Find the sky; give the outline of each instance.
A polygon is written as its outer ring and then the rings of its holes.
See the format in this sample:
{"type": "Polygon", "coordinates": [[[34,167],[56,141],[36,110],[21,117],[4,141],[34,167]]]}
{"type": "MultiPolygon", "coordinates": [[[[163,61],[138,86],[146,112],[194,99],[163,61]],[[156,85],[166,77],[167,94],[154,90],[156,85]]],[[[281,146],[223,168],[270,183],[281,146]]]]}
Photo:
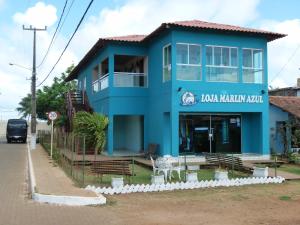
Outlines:
{"type": "MultiPolygon", "coordinates": [[[[268,69],[269,85],[276,87],[296,86],[296,79],[300,76],[300,16],[299,12],[300,0],[184,0],[94,0],[92,5],[79,29],[67,50],[49,77],[43,84],[50,85],[54,76],[58,76],[63,72],[73,63],[76,65],[93,45],[101,37],[126,35],[131,34],[148,34],[162,23],[166,22],[195,19],[262,29],[287,34],[287,37],[268,43],[268,69]]],[[[47,50],[65,4],[65,0],[36,1],[32,0],[0,0],[0,116],[0,120],[18,116],[15,110],[22,97],[26,96],[30,91],[30,81],[32,62],[32,54],[33,32],[22,29],[22,25],[43,28],[47,25],[47,30],[37,32],[37,65],[39,65],[47,50]],[[10,63],[16,64],[11,67],[10,63]]],[[[42,81],[52,68],[76,27],[90,0],[68,0],[61,28],[43,64],[37,67],[37,86],[42,81]]]]}

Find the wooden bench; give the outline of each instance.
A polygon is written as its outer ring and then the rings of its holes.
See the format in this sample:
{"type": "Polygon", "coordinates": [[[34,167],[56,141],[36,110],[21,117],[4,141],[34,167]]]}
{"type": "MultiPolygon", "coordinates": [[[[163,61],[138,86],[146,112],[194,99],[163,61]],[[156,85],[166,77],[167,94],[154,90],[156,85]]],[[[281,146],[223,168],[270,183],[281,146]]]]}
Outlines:
{"type": "Polygon", "coordinates": [[[90,167],[90,171],[91,173],[101,177],[101,181],[104,174],[110,174],[127,176],[131,176],[133,174],[132,173],[129,166],[130,162],[125,160],[107,160],[103,161],[99,161],[93,162],[92,163],[90,167]]]}
{"type": "Polygon", "coordinates": [[[253,169],[244,165],[242,161],[239,157],[226,155],[224,154],[214,153],[212,154],[206,154],[205,157],[207,162],[213,164],[217,165],[220,167],[237,170],[238,171],[249,173],[251,173],[253,169]]]}

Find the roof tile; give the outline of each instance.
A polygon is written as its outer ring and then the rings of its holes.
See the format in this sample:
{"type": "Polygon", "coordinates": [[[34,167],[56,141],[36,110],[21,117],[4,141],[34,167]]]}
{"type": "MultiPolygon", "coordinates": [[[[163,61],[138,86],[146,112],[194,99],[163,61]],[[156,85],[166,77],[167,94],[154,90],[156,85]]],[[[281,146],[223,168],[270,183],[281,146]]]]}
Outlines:
{"type": "Polygon", "coordinates": [[[143,40],[146,36],[147,35],[128,35],[124,36],[119,36],[111,37],[101,38],[102,40],[107,41],[117,41],[134,42],[139,42],[143,40]]]}
{"type": "Polygon", "coordinates": [[[285,111],[288,112],[297,117],[300,118],[300,97],[292,96],[269,96],[269,100],[271,104],[276,106],[285,111]]]}

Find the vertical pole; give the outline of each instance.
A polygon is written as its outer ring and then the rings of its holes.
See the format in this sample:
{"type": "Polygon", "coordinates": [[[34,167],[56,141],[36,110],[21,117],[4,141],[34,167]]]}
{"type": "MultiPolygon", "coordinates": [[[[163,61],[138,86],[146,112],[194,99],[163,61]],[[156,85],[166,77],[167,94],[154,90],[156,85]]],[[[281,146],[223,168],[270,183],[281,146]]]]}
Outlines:
{"type": "Polygon", "coordinates": [[[211,114],[210,116],[209,119],[210,117],[209,128],[209,141],[210,151],[210,155],[212,152],[212,134],[213,136],[212,131],[211,124],[212,126],[211,119],[211,114]]]}
{"type": "Polygon", "coordinates": [[[277,177],[277,155],[275,155],[275,166],[274,164],[275,168],[275,177],[277,177]]]}
{"type": "MultiPolygon", "coordinates": [[[[32,91],[32,95],[31,102],[32,106],[31,125],[31,149],[36,149],[36,29],[33,29],[33,35],[34,33],[33,40],[33,60],[32,77],[32,81],[31,85],[32,91]]],[[[51,153],[51,157],[52,159],[52,155],[51,153]]]]}
{"type": "Polygon", "coordinates": [[[65,171],[67,171],[65,169],[67,168],[64,168],[65,164],[66,151],[67,143],[67,133],[64,133],[64,143],[62,157],[62,159],[61,163],[62,161],[62,166],[65,171]]]}
{"type": "Polygon", "coordinates": [[[84,135],[83,144],[83,166],[82,164],[83,168],[82,172],[83,176],[83,187],[85,183],[85,160],[86,146],[86,138],[84,135]]]}
{"type": "Polygon", "coordinates": [[[32,72],[31,92],[32,90],[31,97],[31,105],[32,109],[31,116],[31,148],[32,150],[36,149],[36,31],[44,31],[47,29],[46,27],[42,29],[33,28],[30,24],[30,26],[29,28],[25,28],[24,24],[23,26],[23,30],[28,30],[33,31],[33,61],[32,72]]]}
{"type": "Polygon", "coordinates": [[[54,136],[53,132],[54,128],[53,130],[54,124],[53,120],[51,120],[51,142],[50,146],[51,144],[50,156],[52,160],[53,148],[53,134],[54,136]]]}
{"type": "Polygon", "coordinates": [[[135,164],[134,166],[134,157],[132,154],[132,176],[131,183],[134,183],[134,178],[135,174],[133,173],[135,173],[134,168],[135,164]]]}
{"type": "Polygon", "coordinates": [[[232,172],[231,173],[233,179],[234,177],[234,161],[233,152],[231,153],[232,163],[231,168],[232,172]]]}
{"type": "Polygon", "coordinates": [[[184,158],[185,172],[185,183],[187,180],[187,170],[186,157],[186,149],[184,152],[184,158]]]}
{"type": "Polygon", "coordinates": [[[71,177],[73,177],[73,152],[75,148],[75,138],[73,134],[72,135],[71,151],[71,177]]]}

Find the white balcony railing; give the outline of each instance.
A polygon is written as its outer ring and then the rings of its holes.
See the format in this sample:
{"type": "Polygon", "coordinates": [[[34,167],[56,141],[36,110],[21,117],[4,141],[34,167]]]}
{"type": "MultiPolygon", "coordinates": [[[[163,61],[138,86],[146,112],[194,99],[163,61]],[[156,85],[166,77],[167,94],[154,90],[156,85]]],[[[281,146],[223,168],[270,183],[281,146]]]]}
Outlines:
{"type": "Polygon", "coordinates": [[[114,75],[114,86],[117,87],[147,87],[148,85],[148,78],[147,74],[143,73],[137,73],[119,72],[115,72],[114,75]]]}
{"type": "Polygon", "coordinates": [[[94,81],[93,82],[92,84],[93,92],[97,92],[105,89],[108,88],[109,84],[108,79],[108,75],[110,74],[105,74],[105,75],[94,81]]]}

